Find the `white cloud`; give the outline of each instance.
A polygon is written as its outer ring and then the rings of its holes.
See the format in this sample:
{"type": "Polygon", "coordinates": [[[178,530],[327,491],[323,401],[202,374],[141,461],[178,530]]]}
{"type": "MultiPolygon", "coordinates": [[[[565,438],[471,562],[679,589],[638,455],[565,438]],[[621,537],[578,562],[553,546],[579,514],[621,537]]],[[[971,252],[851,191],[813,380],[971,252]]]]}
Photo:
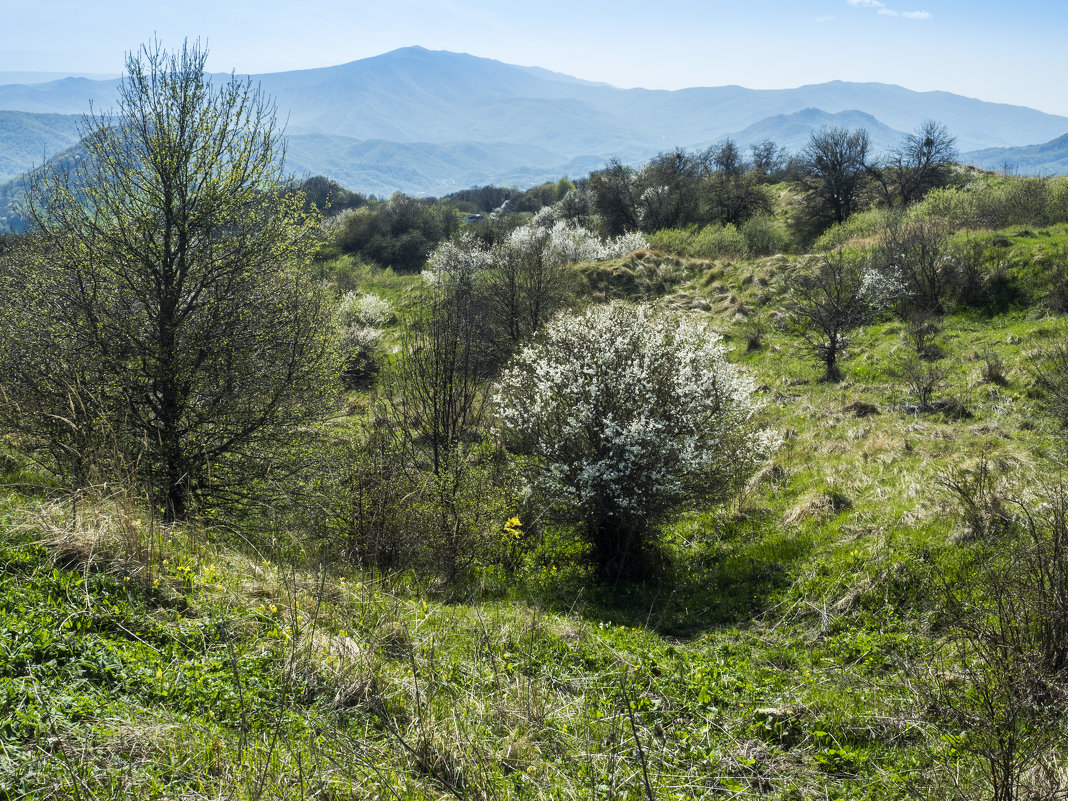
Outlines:
{"type": "Polygon", "coordinates": [[[847,4],[853,7],[870,8],[876,10],[879,15],[891,17],[897,17],[899,16],[910,19],[929,19],[933,16],[927,11],[919,11],[899,12],[886,6],[881,0],[846,0],[847,4]]]}

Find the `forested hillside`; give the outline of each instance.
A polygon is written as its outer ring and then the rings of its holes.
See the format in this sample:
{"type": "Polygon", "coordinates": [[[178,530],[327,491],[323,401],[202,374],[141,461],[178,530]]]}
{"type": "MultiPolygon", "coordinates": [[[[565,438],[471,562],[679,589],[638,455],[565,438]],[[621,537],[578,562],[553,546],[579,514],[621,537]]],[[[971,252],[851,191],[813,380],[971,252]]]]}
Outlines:
{"type": "Polygon", "coordinates": [[[42,163],[53,154],[78,142],[78,124],[81,118],[74,115],[40,114],[0,111],[0,140],[3,144],[0,150],[0,184],[15,177],[42,163]]]}

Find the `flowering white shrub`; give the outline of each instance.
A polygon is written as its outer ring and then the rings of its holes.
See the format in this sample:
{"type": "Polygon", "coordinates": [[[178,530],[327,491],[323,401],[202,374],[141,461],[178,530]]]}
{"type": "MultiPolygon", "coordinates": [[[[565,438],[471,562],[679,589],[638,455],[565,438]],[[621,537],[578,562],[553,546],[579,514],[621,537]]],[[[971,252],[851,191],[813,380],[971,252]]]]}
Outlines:
{"type": "Polygon", "coordinates": [[[355,292],[348,292],[343,295],[338,308],[339,324],[345,329],[357,326],[375,328],[380,328],[390,322],[394,315],[393,307],[387,300],[370,293],[362,294],[355,292]]]}
{"type": "Polygon", "coordinates": [[[552,228],[557,222],[566,221],[582,224],[593,215],[593,195],[591,191],[583,189],[571,188],[563,198],[554,204],[544,206],[535,213],[530,223],[534,228],[552,228]]]}
{"type": "MultiPolygon", "coordinates": [[[[444,242],[431,253],[423,273],[425,279],[432,284],[440,285],[444,282],[475,281],[482,272],[491,268],[510,255],[536,257],[543,263],[557,266],[584,261],[601,261],[621,257],[635,250],[648,247],[648,241],[638,232],[629,233],[602,241],[597,234],[575,223],[559,220],[545,227],[539,226],[537,216],[532,224],[514,229],[503,243],[493,250],[467,234],[458,240],[444,242]]],[[[551,214],[545,218],[551,220],[551,214]]]]}
{"type": "Polygon", "coordinates": [[[908,294],[907,288],[898,268],[892,264],[881,270],[869,269],[863,275],[861,290],[861,295],[864,300],[873,311],[881,311],[908,294]]]}
{"type": "Polygon", "coordinates": [[[341,344],[346,353],[350,355],[369,353],[375,349],[380,341],[383,333],[381,329],[365,326],[355,325],[342,330],[341,344]]]}
{"type": "Polygon", "coordinates": [[[354,218],[368,213],[367,209],[357,209],[352,208],[344,210],[337,214],[326,217],[321,224],[322,229],[329,240],[334,240],[343,234],[354,218]]]}
{"type": "Polygon", "coordinates": [[[349,387],[357,386],[368,379],[377,369],[376,355],[382,332],[381,328],[393,318],[394,313],[392,305],[384,299],[372,294],[359,294],[355,292],[347,292],[342,297],[337,310],[337,318],[341,332],[340,344],[344,362],[343,379],[349,387]]]}
{"type": "Polygon", "coordinates": [[[518,451],[532,455],[539,467],[538,487],[581,519],[601,567],[608,571],[626,571],[639,562],[652,524],[662,515],[688,503],[720,501],[728,497],[777,444],[776,436],[757,429],[753,416],[759,407],[752,378],[727,363],[721,338],[696,318],[657,312],[645,306],[616,304],[591,308],[582,314],[560,316],[547,325],[538,341],[519,352],[502,376],[495,395],[501,425],[518,451]]]}
{"type": "Polygon", "coordinates": [[[546,205],[537,211],[530,222],[529,227],[549,229],[561,218],[554,205],[546,205]]]}
{"type": "Polygon", "coordinates": [[[546,229],[533,225],[515,229],[508,240],[513,247],[524,248],[539,247],[545,250],[547,258],[558,265],[584,261],[600,261],[621,257],[632,251],[648,247],[646,239],[639,233],[629,233],[602,241],[595,233],[575,223],[559,220],[546,229]]]}
{"type": "Polygon", "coordinates": [[[475,281],[480,273],[493,265],[492,252],[476,239],[468,234],[464,234],[460,239],[442,242],[430,255],[422,274],[425,280],[436,286],[444,286],[457,282],[475,281]]]}

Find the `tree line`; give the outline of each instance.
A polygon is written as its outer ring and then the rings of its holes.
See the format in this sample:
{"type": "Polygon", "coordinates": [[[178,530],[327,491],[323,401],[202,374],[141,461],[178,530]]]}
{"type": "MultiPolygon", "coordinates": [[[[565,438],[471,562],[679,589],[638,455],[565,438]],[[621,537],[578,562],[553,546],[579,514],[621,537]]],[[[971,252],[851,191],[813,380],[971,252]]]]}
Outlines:
{"type": "Polygon", "coordinates": [[[825,128],[812,133],[808,144],[799,154],[790,154],[770,140],[751,145],[746,152],[730,138],[701,151],[674,150],[662,152],[638,169],[612,159],[605,167],[573,182],[565,178],[523,190],[489,186],[461,191],[439,198],[414,198],[399,194],[387,200],[357,195],[318,175],[301,183],[308,205],[334,217],[325,257],[351,253],[369,263],[405,271],[421,270],[429,251],[462,229],[465,214],[478,214],[490,218],[479,235],[490,238],[503,229],[505,233],[538,212],[571,196],[569,216],[608,238],[636,230],[646,233],[713,226],[734,231],[748,226],[747,240],[754,255],[789,244],[801,249],[829,228],[868,206],[906,207],[931,190],[951,183],[957,154],[954,137],[939,122],[925,121],[887,154],[875,155],[864,129],[825,128]],[[771,188],[778,184],[789,186],[800,200],[790,211],[790,230],[775,234],[776,193],[771,188]]]}

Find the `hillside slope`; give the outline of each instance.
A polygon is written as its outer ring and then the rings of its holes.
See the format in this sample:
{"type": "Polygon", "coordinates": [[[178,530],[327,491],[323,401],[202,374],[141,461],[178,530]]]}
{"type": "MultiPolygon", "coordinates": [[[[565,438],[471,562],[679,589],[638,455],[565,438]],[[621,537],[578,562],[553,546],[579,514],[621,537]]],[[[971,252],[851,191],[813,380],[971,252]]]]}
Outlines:
{"type": "Polygon", "coordinates": [[[1041,144],[1008,148],[993,148],[965,153],[962,158],[966,162],[989,170],[1000,170],[1007,167],[1009,171],[1033,176],[1068,174],[1068,133],[1051,141],[1041,144]]]}
{"type": "Polygon", "coordinates": [[[879,153],[889,151],[901,141],[905,133],[891,128],[869,114],[854,110],[844,111],[832,114],[813,107],[796,112],[769,117],[731,135],[732,139],[742,147],[770,140],[791,153],[798,153],[808,144],[812,134],[822,128],[836,127],[849,128],[862,128],[868,131],[872,151],[879,153]]]}
{"type": "Polygon", "coordinates": [[[43,114],[24,112],[0,111],[0,184],[25,172],[33,167],[44,163],[47,158],[76,143],[79,137],[78,129],[81,119],[80,115],[43,114]]]}

